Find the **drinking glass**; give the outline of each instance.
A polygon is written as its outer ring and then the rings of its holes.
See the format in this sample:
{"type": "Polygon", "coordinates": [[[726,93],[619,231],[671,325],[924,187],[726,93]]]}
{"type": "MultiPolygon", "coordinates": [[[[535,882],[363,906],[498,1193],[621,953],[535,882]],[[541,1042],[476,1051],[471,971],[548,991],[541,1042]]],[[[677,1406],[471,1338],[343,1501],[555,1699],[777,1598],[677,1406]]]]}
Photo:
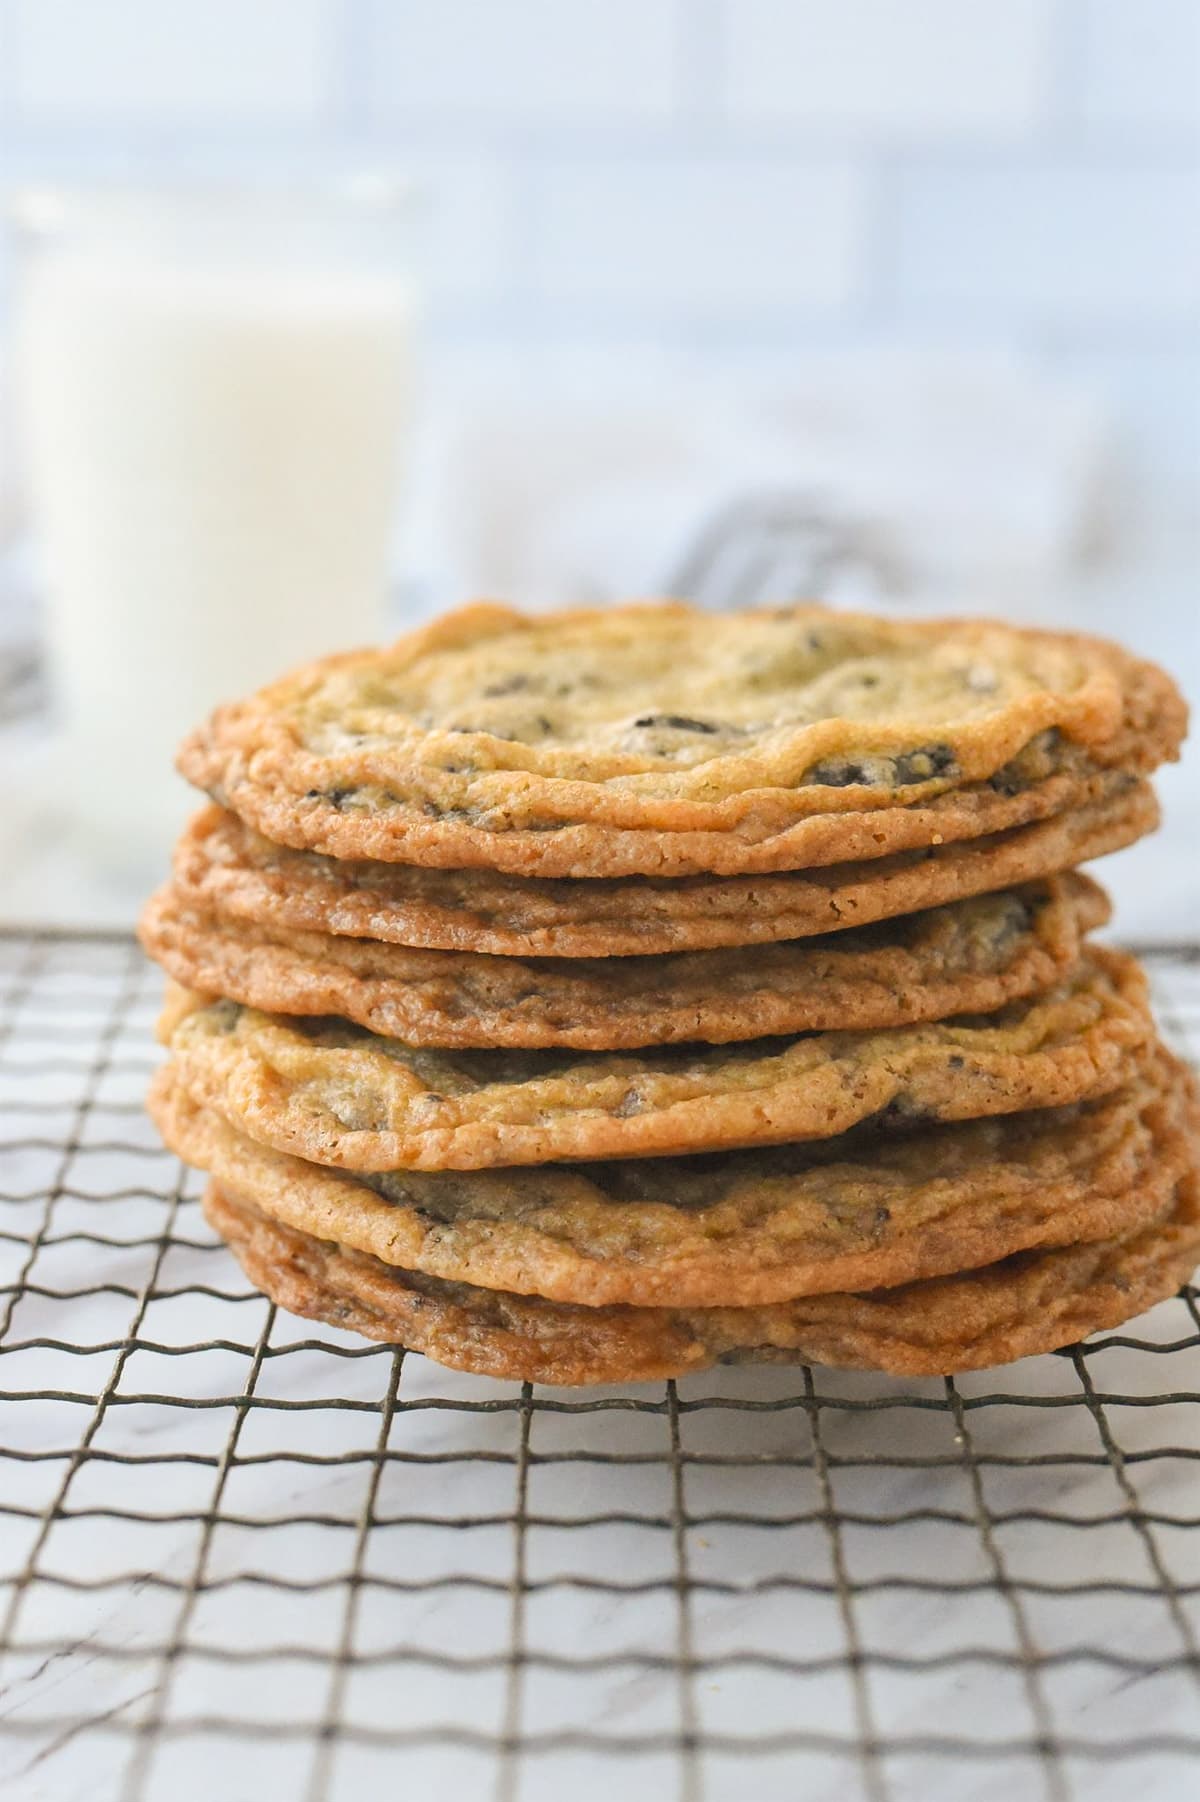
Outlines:
{"type": "Polygon", "coordinates": [[[24,192],[12,207],[21,250],[15,361],[30,493],[44,582],[46,644],[56,724],[54,800],[119,857],[130,846],[163,847],[187,808],[187,792],[171,768],[176,741],[216,703],[243,694],[294,665],[334,648],[377,640],[385,630],[396,489],[410,416],[414,349],[412,198],[407,185],[379,176],[331,184],[24,192]]]}

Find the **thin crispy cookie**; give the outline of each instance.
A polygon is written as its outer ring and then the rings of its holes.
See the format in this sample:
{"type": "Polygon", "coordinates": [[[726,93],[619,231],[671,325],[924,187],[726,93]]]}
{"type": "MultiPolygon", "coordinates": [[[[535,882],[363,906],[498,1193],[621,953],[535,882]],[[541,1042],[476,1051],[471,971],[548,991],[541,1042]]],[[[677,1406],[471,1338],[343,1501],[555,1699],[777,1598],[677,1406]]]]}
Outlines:
{"type": "Polygon", "coordinates": [[[463,609],[381,651],[346,654],[309,666],[245,701],[221,708],[180,750],[181,772],[274,841],[337,856],[552,876],[766,872],[865,858],[1001,830],[1039,816],[1028,797],[1059,782],[1051,811],[1088,800],[1088,784],[1108,769],[1143,774],[1177,753],[1187,723],[1184,702],[1165,673],[1102,640],[973,621],[899,622],[805,606],[714,617],[675,602],[532,618],[489,605],[463,609]]]}
{"type": "Polygon", "coordinates": [[[195,816],[176,847],[173,883],[181,904],[229,923],[257,925],[272,931],[318,932],[417,947],[548,958],[657,954],[779,941],[833,932],[1047,876],[1124,847],[1157,827],[1160,812],[1149,784],[1113,774],[1101,798],[1085,806],[979,839],[814,871],[761,877],[555,881],[334,859],[275,845],[226,811],[212,806],[195,816]]]}
{"type": "Polygon", "coordinates": [[[150,1093],[150,1111],[171,1150],[288,1227],[429,1276],[584,1305],[750,1306],[835,1290],[884,1287],[987,1264],[1017,1251],[1108,1237],[1154,1218],[1195,1158],[1194,1087],[1184,1067],[1162,1050],[1118,1092],[1098,1102],[884,1137],[866,1130],[822,1144],[690,1158],[461,1174],[396,1172],[370,1177],[338,1173],[256,1144],[192,1099],[172,1065],[160,1072],[150,1093]]]}
{"type": "Polygon", "coordinates": [[[873,1116],[901,1123],[962,1119],[1065,1104],[1116,1089],[1153,1035],[1143,974],[1133,958],[1093,948],[1058,989],[983,1016],[869,1032],[842,1031],[721,1046],[687,1046],[583,1058],[567,1052],[448,1051],[406,1046],[339,1021],[277,1018],[227,1001],[170,1008],[169,1049],[190,1092],[260,1141],[320,1163],[357,1170],[455,1170],[596,1158],[636,1158],[834,1136],[873,1116]]]}
{"type": "Polygon", "coordinates": [[[817,1030],[887,1028],[966,1013],[984,1013],[1055,986],[1079,957],[1083,935],[1109,918],[1108,898],[1090,879],[1075,874],[963,901],[826,938],[663,957],[588,960],[524,960],[466,952],[433,951],[236,923],[190,908],[171,885],[151,899],[140,922],[141,943],[180,985],[268,1012],[295,1015],[340,1015],[366,1029],[415,1046],[620,1049],[693,1041],[712,1043],[817,1030]]]}
{"type": "Polygon", "coordinates": [[[865,1294],[836,1293],[766,1308],[708,1310],[585,1308],[423,1278],[282,1227],[213,1184],[203,1203],[210,1223],[231,1247],[254,1285],[289,1311],[419,1351],[447,1366],[490,1377],[564,1385],[645,1381],[677,1377],[719,1362],[816,1362],[909,1376],[944,1375],[1006,1363],[1076,1342],[1096,1331],[1116,1327],[1176,1291],[1200,1258],[1200,1184],[1186,1178],[1157,1220],[1121,1236],[1092,1244],[1021,1255],[974,1272],[865,1294]]]}

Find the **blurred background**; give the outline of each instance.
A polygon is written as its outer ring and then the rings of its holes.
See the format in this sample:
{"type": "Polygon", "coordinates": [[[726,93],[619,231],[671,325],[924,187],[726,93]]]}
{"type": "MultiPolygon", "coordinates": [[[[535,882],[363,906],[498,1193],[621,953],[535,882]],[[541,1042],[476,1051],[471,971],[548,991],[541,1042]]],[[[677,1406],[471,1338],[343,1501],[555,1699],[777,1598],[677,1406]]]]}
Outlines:
{"type": "MultiPolygon", "coordinates": [[[[145,0],[0,0],[0,179],[14,224],[0,259],[0,639],[8,698],[0,761],[6,789],[0,916],[123,919],[170,833],[135,829],[154,810],[135,787],[115,802],[112,768],[157,769],[160,745],[227,687],[483,591],[532,605],[686,588],[710,604],[807,590],[904,611],[983,611],[1107,632],[1164,661],[1200,695],[1200,9],[1193,0],[145,0]],[[80,776],[80,743],[97,746],[93,791],[80,776]],[[263,545],[292,546],[270,580],[263,545]],[[79,815],[105,828],[89,848],[79,815]]],[[[1112,867],[1126,934],[1188,936],[1200,905],[1194,788],[1185,770],[1166,773],[1169,831],[1112,867]]]]}

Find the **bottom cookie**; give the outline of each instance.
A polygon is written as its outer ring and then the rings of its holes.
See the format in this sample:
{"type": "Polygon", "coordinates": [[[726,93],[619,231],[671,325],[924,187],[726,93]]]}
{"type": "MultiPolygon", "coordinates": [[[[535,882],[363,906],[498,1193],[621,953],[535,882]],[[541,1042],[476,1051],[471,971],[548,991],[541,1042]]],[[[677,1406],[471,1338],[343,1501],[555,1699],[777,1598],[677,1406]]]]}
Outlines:
{"type": "Polygon", "coordinates": [[[284,1227],[213,1182],[205,1196],[204,1211],[256,1287],[289,1312],[359,1332],[366,1337],[414,1350],[448,1366],[492,1377],[562,1385],[662,1380],[728,1361],[813,1362],[906,1375],[943,1375],[1000,1364],[1070,1344],[1098,1330],[1115,1327],[1175,1292],[1200,1260],[1200,1182],[1192,1172],[1180,1182],[1166,1211],[1153,1223],[1125,1236],[1087,1245],[1020,1254],[973,1272],[862,1293],[833,1293],[766,1307],[689,1309],[577,1306],[424,1277],[284,1227]]]}

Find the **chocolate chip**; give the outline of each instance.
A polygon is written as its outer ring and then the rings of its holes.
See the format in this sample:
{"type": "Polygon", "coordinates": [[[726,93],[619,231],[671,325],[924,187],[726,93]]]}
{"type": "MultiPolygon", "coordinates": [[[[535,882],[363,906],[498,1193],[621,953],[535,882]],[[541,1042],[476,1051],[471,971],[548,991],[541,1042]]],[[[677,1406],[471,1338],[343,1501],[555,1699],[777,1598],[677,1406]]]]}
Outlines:
{"type": "Polygon", "coordinates": [[[865,783],[868,779],[866,772],[861,764],[843,760],[831,761],[811,766],[802,779],[802,784],[836,787],[842,787],[865,783]]]}
{"type": "Polygon", "coordinates": [[[495,698],[520,692],[528,687],[530,679],[528,675],[523,673],[517,673],[485,686],[482,692],[486,698],[495,698]]]}
{"type": "Polygon", "coordinates": [[[719,725],[708,722],[674,714],[651,714],[635,718],[634,725],[638,728],[664,728],[677,731],[684,731],[710,735],[718,733],[721,729],[719,725]]]}
{"type": "Polygon", "coordinates": [[[345,801],[356,792],[351,788],[334,788],[329,790],[322,790],[315,788],[306,791],[306,799],[311,800],[322,801],[333,807],[335,811],[340,811],[345,801]]]}
{"type": "Polygon", "coordinates": [[[1007,795],[1017,794],[1034,782],[1053,774],[1061,765],[1062,735],[1058,728],[1052,728],[1034,737],[1005,765],[989,779],[989,785],[994,791],[1007,795]]]}
{"type": "Polygon", "coordinates": [[[837,787],[885,782],[894,787],[900,787],[952,772],[956,766],[952,748],[943,744],[936,744],[890,758],[881,756],[871,760],[872,767],[860,760],[832,759],[811,766],[802,779],[802,784],[837,787]]]}
{"type": "Polygon", "coordinates": [[[902,786],[952,772],[955,767],[955,757],[952,748],[942,743],[898,756],[894,761],[893,781],[896,786],[902,786]]]}
{"type": "Polygon", "coordinates": [[[443,807],[431,800],[427,800],[422,803],[422,812],[427,818],[474,823],[478,824],[478,817],[474,810],[461,807],[443,807]]]}
{"type": "Polygon", "coordinates": [[[387,1202],[408,1208],[420,1219],[432,1225],[440,1226],[452,1223],[461,1212],[460,1199],[453,1188],[447,1189],[439,1187],[436,1191],[424,1185],[413,1186],[402,1172],[360,1176],[359,1181],[387,1202]]]}
{"type": "Polygon", "coordinates": [[[937,1111],[917,1105],[910,1095],[902,1091],[869,1118],[874,1124],[889,1125],[918,1126],[936,1123],[939,1117],[937,1111]]]}

